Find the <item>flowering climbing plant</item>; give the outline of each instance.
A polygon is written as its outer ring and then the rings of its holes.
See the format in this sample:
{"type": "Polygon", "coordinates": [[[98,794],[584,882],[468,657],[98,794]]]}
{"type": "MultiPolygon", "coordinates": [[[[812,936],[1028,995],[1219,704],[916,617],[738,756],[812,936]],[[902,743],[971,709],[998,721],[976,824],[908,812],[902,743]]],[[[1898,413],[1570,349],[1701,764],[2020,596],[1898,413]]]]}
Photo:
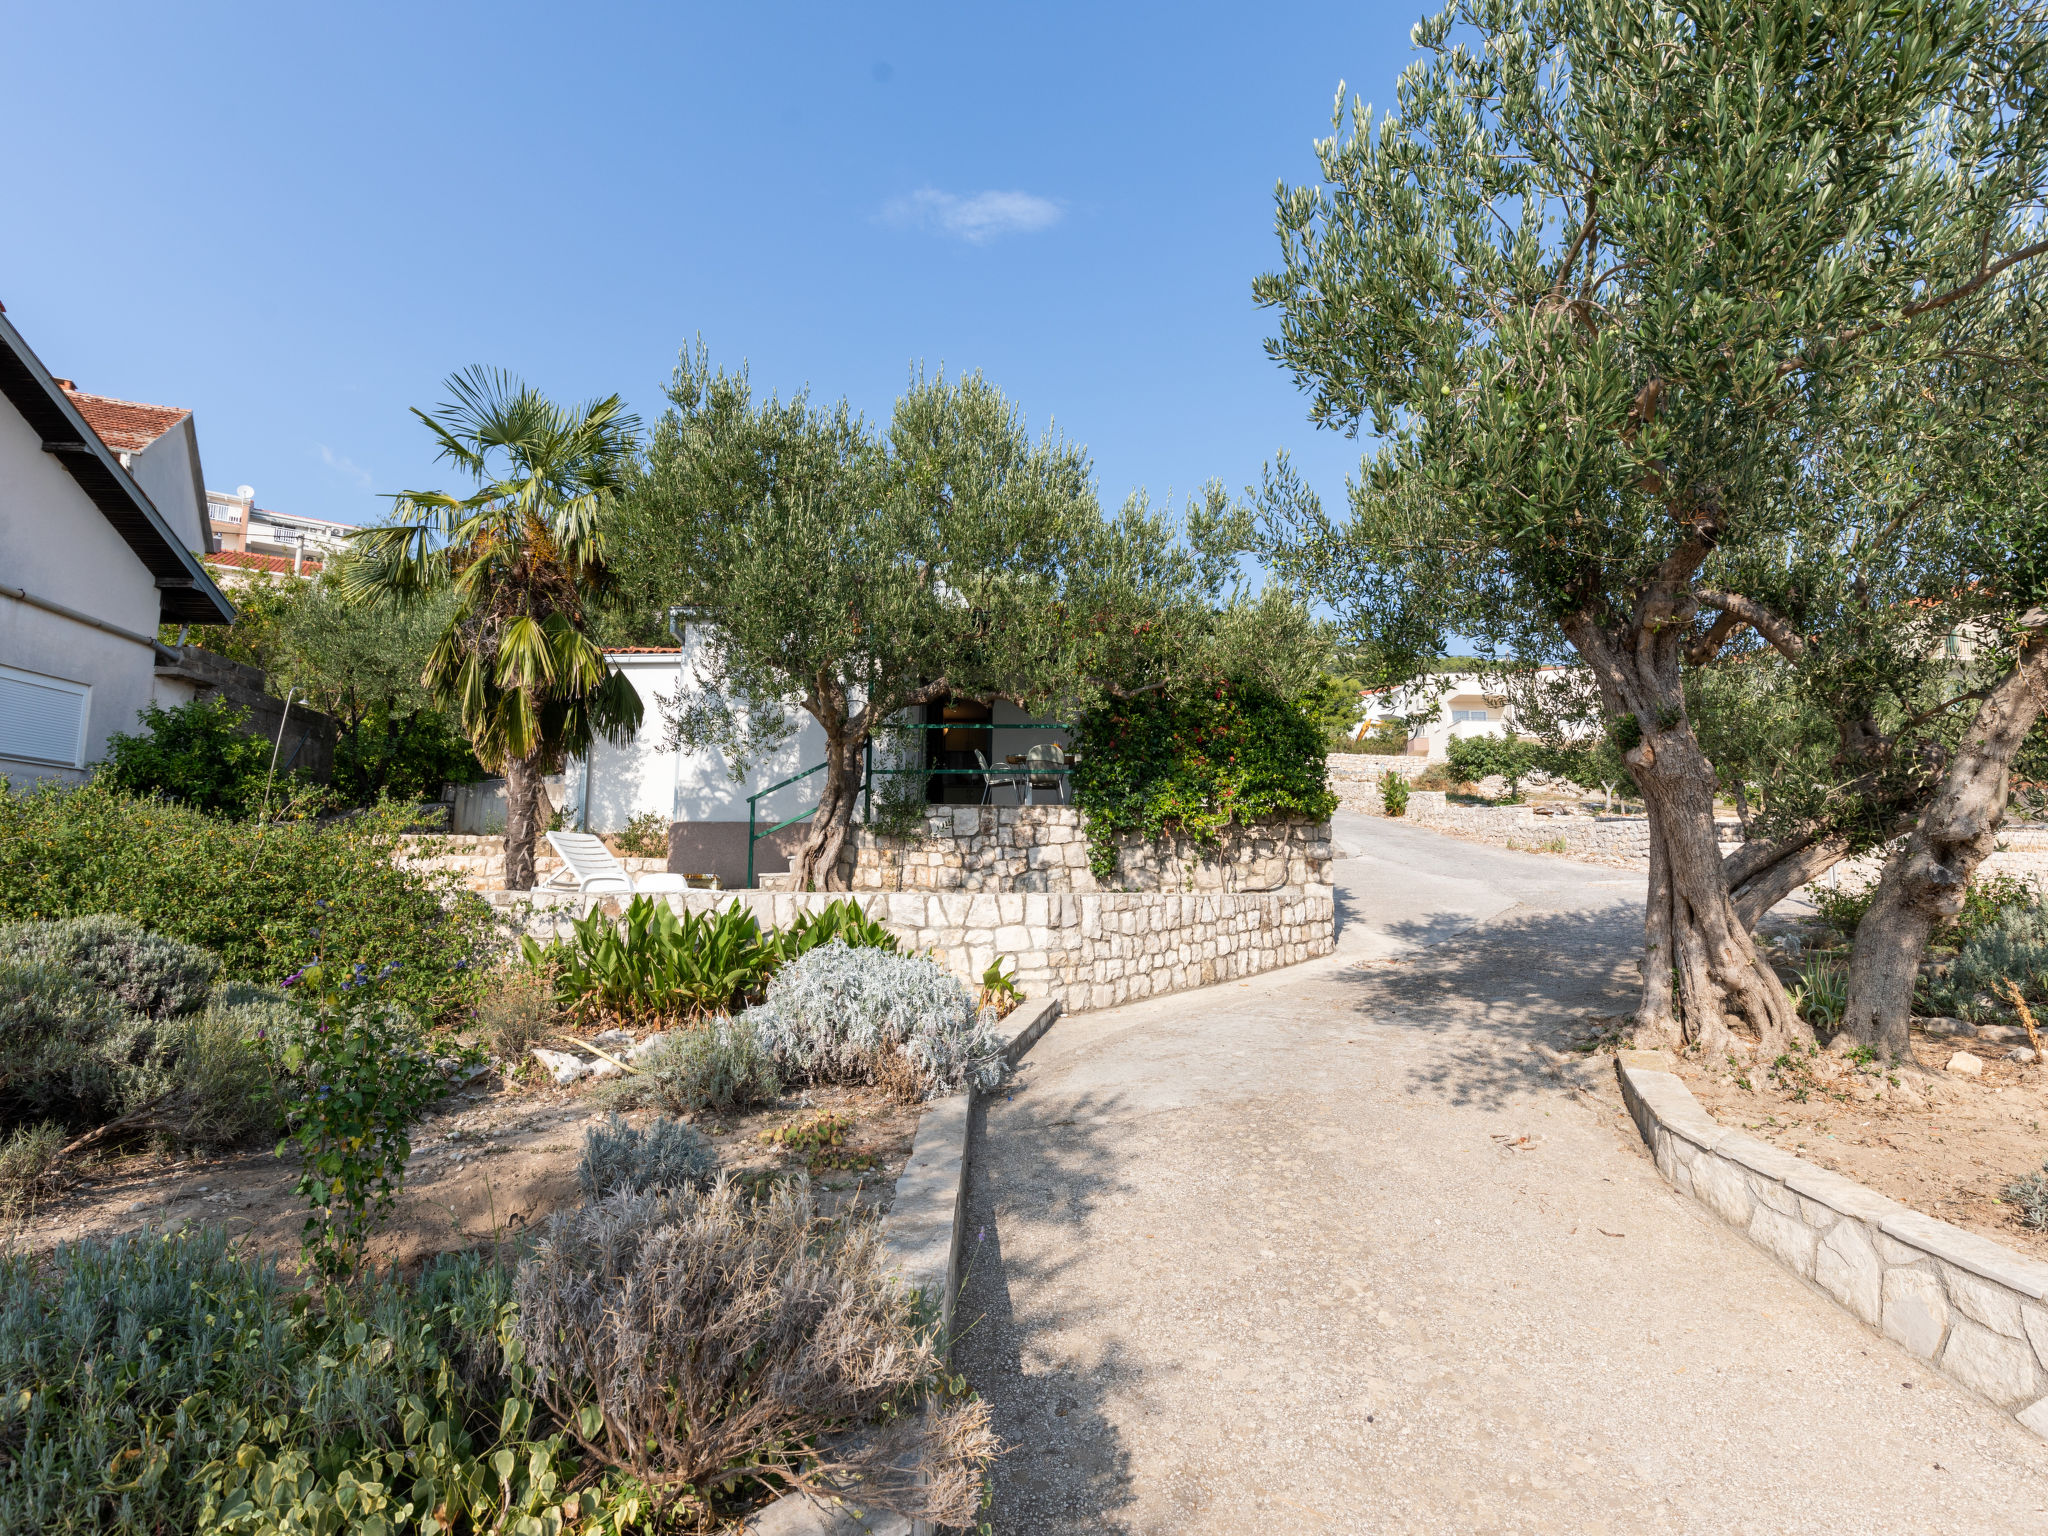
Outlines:
{"type": "Polygon", "coordinates": [[[302,1169],[296,1192],[308,1203],[301,1243],[308,1266],[330,1280],[346,1280],[358,1271],[370,1231],[388,1213],[402,1188],[410,1147],[408,1128],[424,1108],[447,1092],[447,1069],[462,1062],[437,1060],[414,1018],[403,1006],[380,995],[402,968],[393,960],[372,971],[368,961],[330,961],[317,957],[282,980],[299,1007],[294,1025],[263,1039],[285,1115],[285,1134],[278,1146],[279,1157],[296,1150],[302,1169]]]}
{"type": "Polygon", "coordinates": [[[1098,880],[1109,881],[1117,874],[1117,838],[1133,831],[1152,838],[1176,831],[1213,847],[1225,827],[1277,817],[1327,818],[1334,809],[1319,723],[1302,706],[1261,685],[1208,677],[1172,691],[1112,701],[1082,717],[1077,735],[1079,762],[1073,777],[1076,800],[1087,817],[1092,867],[1098,880]]]}

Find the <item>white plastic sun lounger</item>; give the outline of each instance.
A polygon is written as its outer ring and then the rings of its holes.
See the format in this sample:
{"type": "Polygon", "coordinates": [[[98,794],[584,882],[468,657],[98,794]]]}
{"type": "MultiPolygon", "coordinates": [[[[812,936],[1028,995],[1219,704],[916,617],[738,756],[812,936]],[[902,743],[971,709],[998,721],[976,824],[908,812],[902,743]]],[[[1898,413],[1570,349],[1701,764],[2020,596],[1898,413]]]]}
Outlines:
{"type": "Polygon", "coordinates": [[[566,867],[547,882],[550,887],[572,876],[578,889],[587,893],[621,892],[631,894],[660,894],[687,890],[689,886],[685,876],[671,873],[646,874],[636,878],[625,869],[597,835],[587,833],[549,832],[546,837],[566,867]]]}

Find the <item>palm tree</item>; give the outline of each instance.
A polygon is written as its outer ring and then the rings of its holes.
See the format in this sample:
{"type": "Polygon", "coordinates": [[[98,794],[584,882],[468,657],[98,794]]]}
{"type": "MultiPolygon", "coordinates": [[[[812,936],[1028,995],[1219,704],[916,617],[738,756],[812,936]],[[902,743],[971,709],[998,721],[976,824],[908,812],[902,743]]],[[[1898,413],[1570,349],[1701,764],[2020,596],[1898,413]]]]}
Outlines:
{"type": "Polygon", "coordinates": [[[439,457],[467,472],[477,483],[470,495],[409,491],[396,496],[393,522],[358,532],[338,574],[343,598],[357,602],[405,602],[452,590],[453,614],[428,659],[421,681],[441,705],[455,711],[481,763],[506,777],[506,886],[532,888],[544,779],[601,736],[623,746],[642,721],[640,697],[587,632],[587,611],[614,593],[603,540],[606,513],[630,470],[639,423],[616,396],[566,409],[502,371],[474,366],[446,381],[452,399],[431,413],[413,410],[439,441],[439,457]]]}

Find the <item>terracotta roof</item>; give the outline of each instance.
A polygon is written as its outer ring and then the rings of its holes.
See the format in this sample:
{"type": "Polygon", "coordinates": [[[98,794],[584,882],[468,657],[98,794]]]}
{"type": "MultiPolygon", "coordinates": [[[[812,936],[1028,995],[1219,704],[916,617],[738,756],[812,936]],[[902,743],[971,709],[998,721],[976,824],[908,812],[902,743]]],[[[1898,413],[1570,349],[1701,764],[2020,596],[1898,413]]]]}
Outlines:
{"type": "Polygon", "coordinates": [[[625,646],[623,647],[609,647],[605,649],[605,655],[679,655],[679,647],[625,646]]]}
{"type": "Polygon", "coordinates": [[[72,403],[109,449],[117,453],[138,453],[191,414],[187,409],[132,402],[80,392],[67,381],[60,381],[72,403]]]}
{"type": "MultiPolygon", "coordinates": [[[[275,556],[244,551],[224,550],[206,554],[203,558],[206,564],[292,575],[294,563],[291,557],[275,556]]],[[[299,575],[320,571],[322,560],[309,557],[299,563],[299,575]]]]}

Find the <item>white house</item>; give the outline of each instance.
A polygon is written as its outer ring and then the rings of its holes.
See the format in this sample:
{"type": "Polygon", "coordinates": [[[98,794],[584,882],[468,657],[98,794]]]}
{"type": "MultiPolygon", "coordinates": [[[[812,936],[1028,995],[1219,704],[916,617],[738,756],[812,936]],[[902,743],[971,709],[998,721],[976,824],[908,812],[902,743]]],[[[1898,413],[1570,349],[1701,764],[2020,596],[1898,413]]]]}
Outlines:
{"type": "MultiPolygon", "coordinates": [[[[1512,731],[1529,734],[1518,718],[1512,701],[1495,689],[1490,690],[1481,673],[1439,673],[1405,686],[1371,691],[1366,696],[1366,714],[1352,733],[1354,740],[1387,723],[1401,723],[1410,731],[1405,751],[1411,755],[1443,759],[1453,739],[1478,735],[1499,737],[1512,731]]],[[[1540,667],[1545,682],[1583,676],[1583,668],[1540,667]]]]}
{"type": "Polygon", "coordinates": [[[0,613],[0,773],[17,787],[45,778],[81,781],[113,733],[131,731],[154,694],[161,623],[230,624],[235,612],[200,563],[210,543],[196,437],[190,412],[82,394],[52,376],[0,310],[0,613]]]}
{"type": "MultiPolygon", "coordinates": [[[[750,796],[754,830],[764,831],[817,805],[822,787],[822,771],[783,785],[825,761],[825,733],[806,711],[791,711],[792,734],[780,747],[735,780],[725,754],[712,749],[676,752],[666,748],[667,724],[658,695],[673,698],[699,652],[700,632],[686,628],[687,652],[674,647],[607,650],[607,659],[632,682],[644,705],[644,723],[634,742],[623,748],[599,741],[586,761],[569,763],[558,803],[572,826],[600,833],[620,832],[635,817],[654,813],[670,821],[671,869],[717,874],[726,886],[744,885],[748,866],[750,796]]],[[[1001,700],[992,705],[930,705],[926,762],[949,770],[920,781],[918,789],[946,802],[1012,804],[1030,794],[1057,795],[1056,788],[1033,788],[1005,761],[1045,742],[1065,744],[1066,732],[1038,727],[1021,707],[1001,700]]],[[[801,820],[755,846],[755,874],[786,871],[789,854],[808,832],[801,820]]],[[[877,746],[877,767],[913,766],[918,753],[914,744],[902,764],[881,761],[886,748],[877,746]]],[[[873,794],[880,799],[886,779],[878,775],[873,794]]]]}

